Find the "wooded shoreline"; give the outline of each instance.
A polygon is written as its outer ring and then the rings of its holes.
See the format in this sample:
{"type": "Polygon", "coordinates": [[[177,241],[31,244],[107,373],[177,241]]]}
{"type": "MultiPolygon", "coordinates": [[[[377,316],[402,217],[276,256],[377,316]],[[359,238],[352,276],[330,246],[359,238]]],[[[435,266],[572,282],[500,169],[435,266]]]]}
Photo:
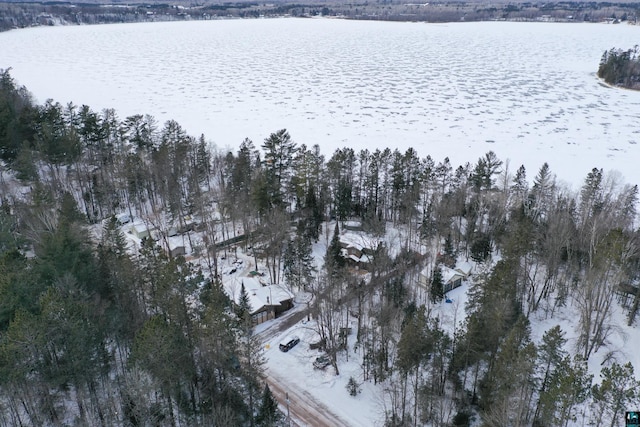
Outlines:
{"type": "Polygon", "coordinates": [[[417,4],[396,2],[384,3],[315,3],[311,2],[270,4],[242,2],[193,6],[180,3],[149,3],[118,5],[108,5],[85,3],[78,4],[64,3],[12,3],[0,3],[0,31],[36,26],[59,25],[73,25],[190,20],[281,17],[329,17],[346,19],[444,23],[442,22],[507,21],[636,23],[640,7],[640,3],[603,3],[555,2],[540,4],[526,2],[511,4],[498,3],[494,4],[434,2],[417,4]]]}

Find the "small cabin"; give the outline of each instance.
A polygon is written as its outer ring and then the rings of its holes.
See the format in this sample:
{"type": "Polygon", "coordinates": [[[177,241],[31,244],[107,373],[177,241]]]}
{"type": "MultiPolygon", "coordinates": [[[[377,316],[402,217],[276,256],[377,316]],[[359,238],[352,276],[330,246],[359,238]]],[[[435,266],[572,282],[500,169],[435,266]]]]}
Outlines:
{"type": "Polygon", "coordinates": [[[267,284],[257,277],[244,277],[237,281],[224,283],[225,292],[229,295],[232,300],[238,303],[240,296],[242,284],[244,285],[249,301],[251,308],[251,313],[253,324],[256,325],[275,318],[293,307],[293,294],[280,285],[276,284],[267,284]]]}
{"type": "Polygon", "coordinates": [[[459,263],[458,262],[454,268],[454,270],[463,275],[465,280],[469,278],[473,272],[474,264],[471,262],[466,261],[466,262],[459,263]]]}
{"type": "Polygon", "coordinates": [[[457,270],[442,266],[441,269],[442,273],[443,285],[443,289],[444,293],[445,293],[462,285],[462,281],[466,278],[457,270]]]}
{"type": "Polygon", "coordinates": [[[372,265],[376,248],[379,244],[379,242],[375,240],[370,241],[359,236],[355,236],[350,234],[346,234],[341,236],[340,240],[341,252],[342,255],[350,266],[366,270],[372,265]]]}
{"type": "MultiPolygon", "coordinates": [[[[442,265],[440,267],[442,274],[443,288],[443,292],[445,293],[462,285],[462,281],[466,279],[465,275],[458,271],[442,265]]],[[[419,283],[423,286],[428,288],[431,282],[432,272],[430,268],[425,268],[420,272],[419,277],[419,283]]]]}
{"type": "Polygon", "coordinates": [[[129,233],[140,239],[149,238],[152,236],[153,228],[149,228],[146,224],[139,222],[132,222],[129,228],[129,233]]]}

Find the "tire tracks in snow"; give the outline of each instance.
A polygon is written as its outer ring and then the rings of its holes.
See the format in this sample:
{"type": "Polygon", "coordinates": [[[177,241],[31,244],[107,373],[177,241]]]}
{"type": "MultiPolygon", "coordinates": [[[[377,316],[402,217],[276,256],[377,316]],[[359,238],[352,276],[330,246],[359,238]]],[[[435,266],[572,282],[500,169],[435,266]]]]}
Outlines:
{"type": "Polygon", "coordinates": [[[280,377],[276,375],[271,375],[267,370],[267,376],[266,380],[283,413],[287,416],[287,392],[289,398],[288,409],[292,426],[305,427],[331,427],[348,426],[349,424],[331,411],[327,406],[319,402],[310,393],[295,386],[295,384],[288,383],[280,377]]]}
{"type": "MultiPolygon", "coordinates": [[[[267,368],[265,381],[267,382],[283,413],[287,416],[287,392],[289,397],[289,403],[290,425],[298,427],[337,427],[350,426],[347,422],[334,413],[325,404],[321,403],[307,391],[299,387],[289,379],[284,378],[267,368]]],[[[283,332],[287,330],[307,317],[308,307],[303,308],[286,314],[271,326],[258,334],[263,343],[267,343],[283,332]]]]}

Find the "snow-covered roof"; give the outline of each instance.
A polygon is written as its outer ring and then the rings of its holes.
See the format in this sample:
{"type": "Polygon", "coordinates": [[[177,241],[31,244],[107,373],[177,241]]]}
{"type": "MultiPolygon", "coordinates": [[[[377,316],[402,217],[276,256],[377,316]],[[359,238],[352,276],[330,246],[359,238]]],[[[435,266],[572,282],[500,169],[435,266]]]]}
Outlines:
{"type": "Polygon", "coordinates": [[[362,221],[350,220],[344,223],[343,228],[343,229],[354,230],[358,231],[362,229],[362,221]]]}
{"type": "Polygon", "coordinates": [[[461,273],[465,276],[469,276],[473,270],[474,266],[474,264],[468,261],[464,261],[466,262],[458,263],[456,265],[455,270],[459,271],[461,273]]]}
{"type": "Polygon", "coordinates": [[[149,235],[156,230],[155,228],[147,226],[146,224],[140,221],[134,221],[129,224],[129,229],[135,236],[140,238],[145,237],[149,235]]]}
{"type": "Polygon", "coordinates": [[[242,285],[243,283],[248,296],[252,314],[257,312],[266,306],[279,306],[282,302],[293,298],[293,294],[280,285],[276,284],[268,284],[261,279],[252,277],[240,277],[223,283],[223,287],[228,295],[234,302],[238,303],[240,298],[242,285]]]}
{"type": "Polygon", "coordinates": [[[455,270],[445,266],[441,266],[442,275],[443,283],[447,283],[460,279],[464,278],[462,274],[459,272],[455,270]]]}
{"type": "MultiPolygon", "coordinates": [[[[460,279],[465,279],[469,277],[476,265],[472,262],[466,261],[465,262],[457,263],[454,269],[441,265],[440,266],[442,274],[443,283],[448,283],[460,279]]],[[[430,279],[432,273],[431,268],[428,266],[420,271],[420,275],[427,279],[430,279]]]]}
{"type": "Polygon", "coordinates": [[[356,263],[371,263],[373,258],[368,255],[364,254],[363,254],[359,257],[355,255],[350,255],[344,251],[342,252],[343,256],[355,262],[356,263]]]}
{"type": "Polygon", "coordinates": [[[362,233],[346,231],[341,233],[340,238],[341,244],[345,247],[351,247],[361,251],[365,249],[375,250],[378,246],[380,242],[380,239],[373,238],[367,235],[362,233]]]}
{"type": "Polygon", "coordinates": [[[117,221],[121,224],[125,224],[132,221],[132,216],[127,213],[120,213],[115,215],[117,221]]]}

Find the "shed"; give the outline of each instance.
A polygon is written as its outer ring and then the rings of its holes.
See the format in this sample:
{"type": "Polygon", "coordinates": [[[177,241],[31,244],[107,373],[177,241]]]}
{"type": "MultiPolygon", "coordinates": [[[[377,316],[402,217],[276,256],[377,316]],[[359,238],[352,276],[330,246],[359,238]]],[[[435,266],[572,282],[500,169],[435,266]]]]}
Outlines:
{"type": "Polygon", "coordinates": [[[474,267],[474,264],[470,262],[466,261],[467,262],[457,263],[454,269],[458,272],[464,276],[464,279],[468,279],[471,275],[474,267]]]}
{"type": "Polygon", "coordinates": [[[154,230],[150,228],[145,224],[141,222],[132,222],[129,228],[129,232],[135,236],[140,239],[149,238],[154,230]]]}

